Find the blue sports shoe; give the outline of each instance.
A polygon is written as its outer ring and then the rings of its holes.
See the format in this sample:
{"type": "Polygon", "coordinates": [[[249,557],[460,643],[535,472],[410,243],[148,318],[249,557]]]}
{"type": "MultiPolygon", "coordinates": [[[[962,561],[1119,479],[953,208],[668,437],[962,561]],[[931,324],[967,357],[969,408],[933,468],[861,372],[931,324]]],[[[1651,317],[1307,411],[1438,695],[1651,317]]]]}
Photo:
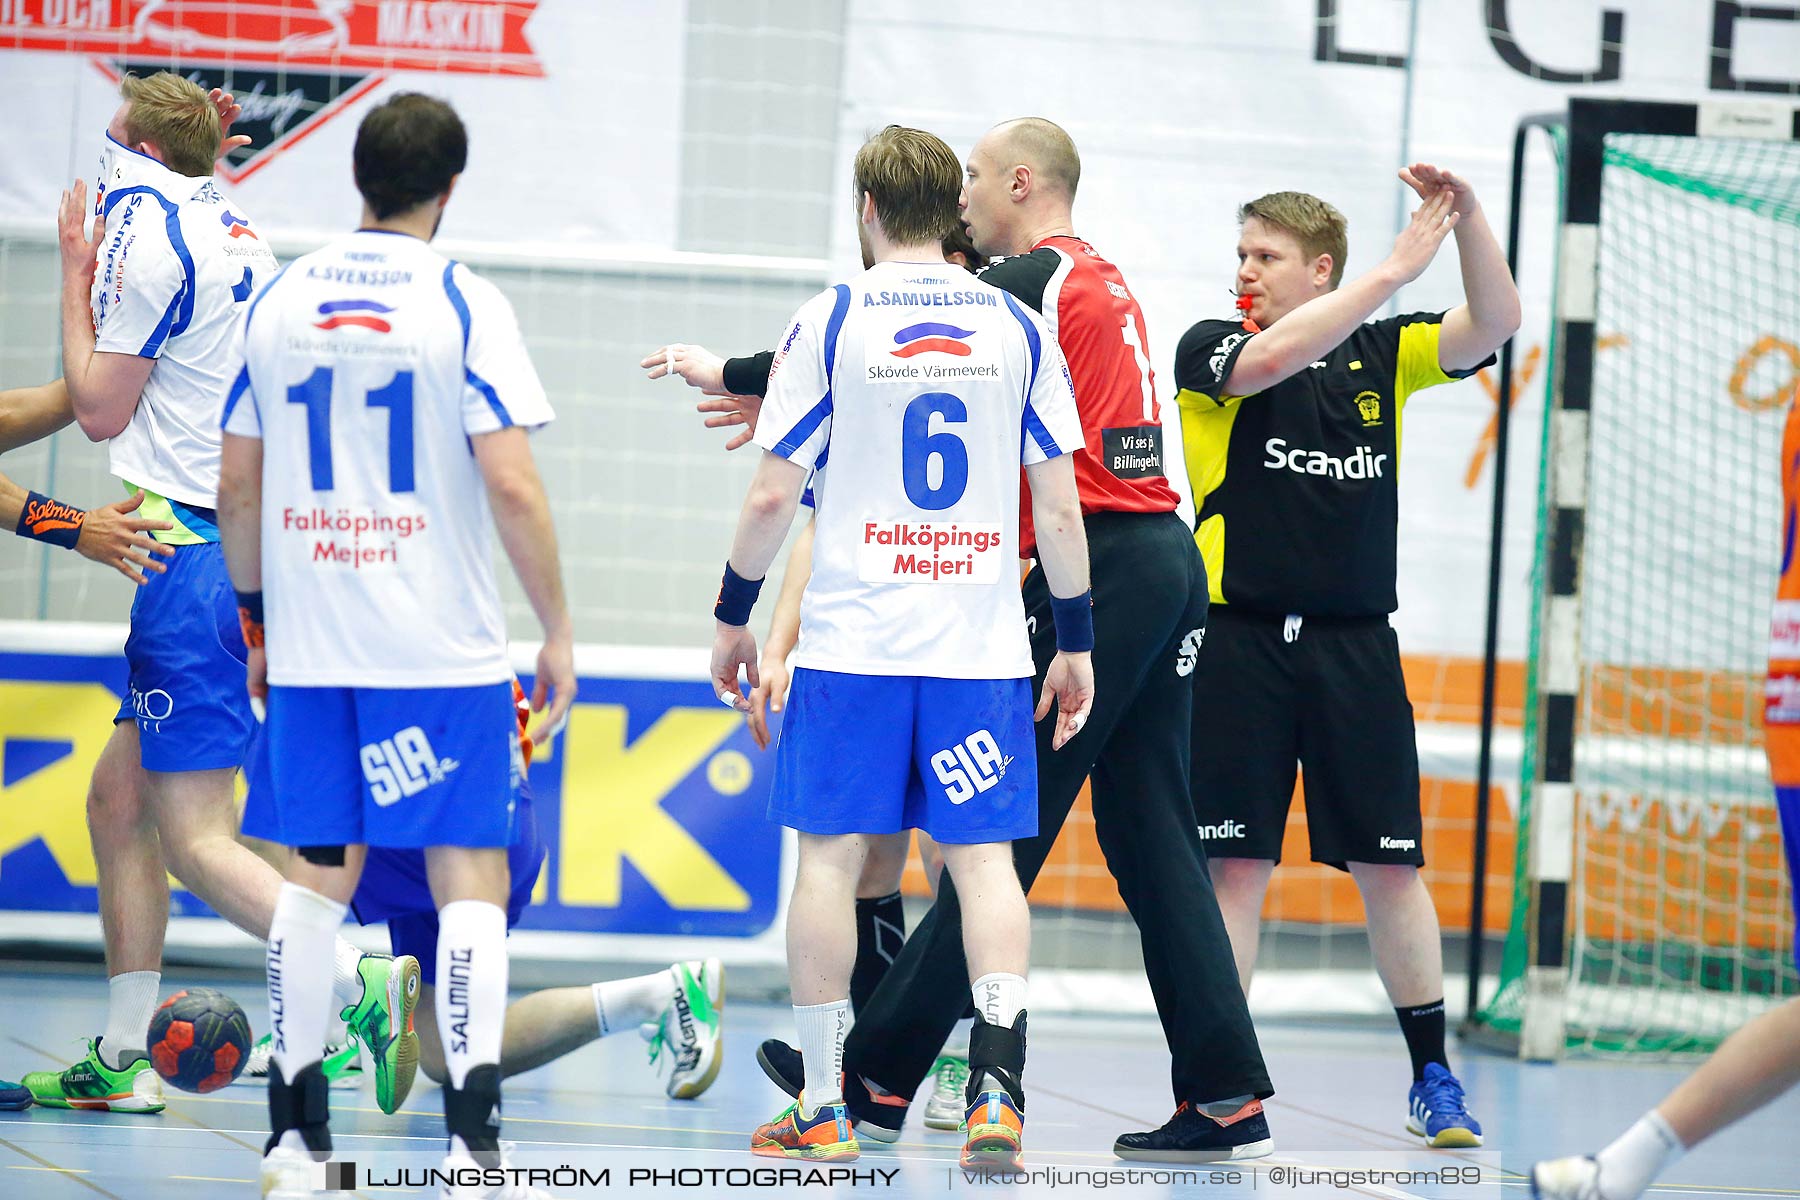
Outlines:
{"type": "Polygon", "coordinates": [[[1425,1067],[1424,1079],[1413,1084],[1409,1096],[1408,1131],[1425,1139],[1426,1144],[1434,1148],[1477,1148],[1483,1144],[1481,1124],[1466,1110],[1463,1085],[1446,1066],[1429,1062],[1425,1067]]]}
{"type": "Polygon", "coordinates": [[[33,1104],[33,1095],[29,1089],[17,1083],[0,1079],[0,1111],[16,1111],[26,1109],[33,1104]]]}

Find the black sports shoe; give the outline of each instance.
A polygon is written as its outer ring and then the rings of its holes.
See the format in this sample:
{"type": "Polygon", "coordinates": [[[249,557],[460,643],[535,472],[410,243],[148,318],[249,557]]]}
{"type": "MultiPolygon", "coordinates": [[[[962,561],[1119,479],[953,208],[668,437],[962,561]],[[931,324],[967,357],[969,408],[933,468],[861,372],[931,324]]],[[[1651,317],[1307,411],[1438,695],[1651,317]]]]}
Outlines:
{"type": "Polygon", "coordinates": [[[1158,1130],[1123,1134],[1116,1140],[1112,1151],[1118,1159],[1186,1163],[1231,1161],[1264,1157],[1272,1153],[1273,1143],[1260,1101],[1252,1099],[1235,1114],[1223,1119],[1208,1116],[1202,1109],[1183,1100],[1167,1123],[1158,1130]]]}
{"type": "Polygon", "coordinates": [[[792,1098],[798,1099],[804,1086],[804,1067],[801,1053],[779,1039],[770,1038],[762,1042],[757,1051],[757,1060],[767,1077],[792,1098]]]}
{"type": "MultiPolygon", "coordinates": [[[[843,1083],[843,1090],[853,1125],[860,1136],[877,1141],[890,1143],[898,1140],[910,1100],[875,1090],[862,1078],[847,1071],[843,1083]]],[[[780,1039],[767,1039],[758,1047],[757,1060],[767,1077],[792,1098],[799,1099],[805,1080],[802,1054],[780,1039]]]]}

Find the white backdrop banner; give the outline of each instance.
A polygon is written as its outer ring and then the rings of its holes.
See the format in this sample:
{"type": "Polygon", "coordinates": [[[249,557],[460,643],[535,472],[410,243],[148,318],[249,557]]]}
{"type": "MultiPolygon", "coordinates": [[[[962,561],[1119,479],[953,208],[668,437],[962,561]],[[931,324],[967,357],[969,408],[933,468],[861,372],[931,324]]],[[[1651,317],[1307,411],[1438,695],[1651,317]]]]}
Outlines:
{"type": "Polygon", "coordinates": [[[0,0],[0,70],[8,119],[0,123],[0,222],[53,222],[59,191],[77,177],[92,182],[121,74],[174,69],[207,86],[224,86],[239,96],[246,114],[235,130],[254,138],[219,171],[223,185],[260,226],[278,234],[336,232],[354,224],[360,208],[351,175],[351,149],[360,117],[387,95],[408,89],[441,96],[455,105],[470,131],[470,168],[445,219],[445,236],[489,241],[578,242],[590,247],[667,249],[675,245],[685,10],[682,0],[280,0],[227,4],[157,0],[0,0]]]}
{"type": "MultiPolygon", "coordinates": [[[[1143,307],[1165,415],[1173,421],[1171,363],[1178,338],[1196,319],[1231,316],[1237,206],[1264,193],[1291,188],[1323,196],[1349,217],[1351,278],[1386,255],[1413,196],[1395,177],[1403,162],[1434,161],[1471,178],[1498,237],[1505,239],[1513,134],[1524,115],[1565,110],[1572,94],[1690,101],[1739,91],[1800,94],[1800,6],[1775,9],[1699,0],[1457,0],[1266,0],[1255,5],[1163,0],[1100,6],[1080,0],[868,2],[852,5],[846,57],[841,176],[867,131],[893,121],[936,131],[964,156],[984,130],[1007,117],[1042,115],[1068,128],[1084,158],[1075,229],[1118,265],[1143,307]]],[[[1485,599],[1497,374],[1492,368],[1479,378],[1420,396],[1405,423],[1398,624],[1408,653],[1479,657],[1485,599]]],[[[1556,216],[1549,154],[1540,138],[1526,199],[1525,323],[1518,340],[1515,467],[1510,473],[1503,656],[1523,657],[1548,323],[1549,257],[1556,216]]],[[[1404,290],[1389,312],[1453,306],[1461,297],[1455,249],[1447,245],[1428,274],[1404,290]]],[[[846,203],[833,238],[840,259],[854,254],[854,226],[846,203]]],[[[1732,352],[1711,385],[1725,401],[1732,352]]]]}

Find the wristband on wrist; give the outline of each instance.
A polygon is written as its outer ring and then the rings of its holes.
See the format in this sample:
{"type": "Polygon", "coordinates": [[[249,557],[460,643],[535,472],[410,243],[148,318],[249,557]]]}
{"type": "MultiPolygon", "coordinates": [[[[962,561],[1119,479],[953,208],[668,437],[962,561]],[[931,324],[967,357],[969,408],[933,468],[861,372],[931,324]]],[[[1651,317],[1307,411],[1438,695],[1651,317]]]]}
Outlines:
{"type": "Polygon", "coordinates": [[[236,595],[241,628],[246,648],[259,648],[265,645],[264,623],[263,592],[259,590],[253,592],[237,591],[236,595]]]}
{"type": "Polygon", "coordinates": [[[728,561],[724,570],[719,596],[714,609],[715,618],[726,625],[737,626],[747,625],[754,605],[760,593],[763,580],[748,581],[737,574],[728,561]]]}
{"type": "Polygon", "coordinates": [[[68,549],[75,549],[87,512],[33,491],[29,492],[21,511],[15,531],[19,536],[44,542],[68,549]]]}
{"type": "Polygon", "coordinates": [[[1058,652],[1077,653],[1090,652],[1094,649],[1095,641],[1092,611],[1092,594],[1091,589],[1075,597],[1059,598],[1052,596],[1051,605],[1055,627],[1058,652]]]}

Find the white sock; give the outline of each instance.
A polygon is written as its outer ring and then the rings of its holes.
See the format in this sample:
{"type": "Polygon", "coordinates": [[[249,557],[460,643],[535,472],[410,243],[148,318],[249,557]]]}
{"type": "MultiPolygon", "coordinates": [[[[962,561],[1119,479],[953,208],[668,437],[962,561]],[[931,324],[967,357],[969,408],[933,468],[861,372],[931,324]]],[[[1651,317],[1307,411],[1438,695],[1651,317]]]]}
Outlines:
{"type": "Polygon", "coordinates": [[[672,1000],[676,986],[670,971],[665,970],[651,974],[620,980],[600,982],[592,985],[600,1037],[632,1029],[647,1022],[655,1021],[672,1000]]]}
{"type": "Polygon", "coordinates": [[[335,1002],[334,1016],[345,1007],[351,1007],[361,1001],[363,985],[358,966],[363,956],[362,951],[340,937],[336,939],[332,991],[332,995],[335,1002]]]}
{"type": "Polygon", "coordinates": [[[848,1021],[849,1001],[847,997],[841,1000],[822,1004],[793,1006],[805,1074],[805,1113],[815,1113],[824,1105],[841,1103],[843,1099],[841,1080],[844,1044],[848,1021]]]}
{"type": "Polygon", "coordinates": [[[1686,1152],[1680,1140],[1660,1114],[1652,1110],[1596,1156],[1599,1167],[1599,1181],[1604,1200],[1637,1200],[1663,1171],[1686,1152]]]}
{"type": "Polygon", "coordinates": [[[278,895],[266,951],[272,1043],[272,1062],[290,1084],[301,1069],[322,1060],[327,1022],[331,1014],[330,978],[324,969],[332,954],[332,941],[347,912],[347,906],[294,883],[284,882],[278,895]]]}
{"type": "Polygon", "coordinates": [[[988,1024],[1010,1028],[1015,1025],[1026,1004],[1026,980],[1021,976],[1004,973],[992,973],[981,977],[972,983],[972,993],[976,1010],[988,1024]]]}
{"type": "Polygon", "coordinates": [[[499,1065],[507,995],[506,916],[499,906],[482,901],[464,900],[447,903],[439,912],[440,926],[437,957],[436,1015],[443,1042],[447,1076],[450,1085],[461,1089],[471,1068],[485,1064],[499,1065]]]}
{"type": "Polygon", "coordinates": [[[160,985],[160,971],[137,971],[123,973],[110,977],[108,1017],[100,1049],[107,1066],[117,1071],[122,1066],[121,1057],[125,1052],[141,1052],[146,1051],[148,1026],[158,1001],[160,985]]]}

